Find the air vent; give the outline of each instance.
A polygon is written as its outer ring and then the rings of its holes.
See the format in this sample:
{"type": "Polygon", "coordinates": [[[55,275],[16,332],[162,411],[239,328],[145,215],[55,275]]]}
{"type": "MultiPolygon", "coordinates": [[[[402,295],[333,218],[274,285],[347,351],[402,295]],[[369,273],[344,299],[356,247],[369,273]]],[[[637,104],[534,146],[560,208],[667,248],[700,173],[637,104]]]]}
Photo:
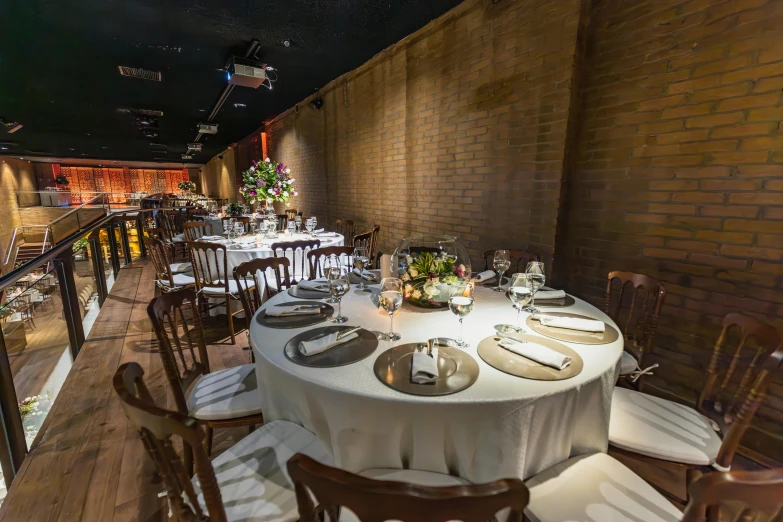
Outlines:
{"type": "Polygon", "coordinates": [[[162,72],[144,70],[144,69],[130,67],[124,66],[118,66],[119,71],[121,75],[131,77],[148,80],[158,81],[162,81],[162,72]]]}

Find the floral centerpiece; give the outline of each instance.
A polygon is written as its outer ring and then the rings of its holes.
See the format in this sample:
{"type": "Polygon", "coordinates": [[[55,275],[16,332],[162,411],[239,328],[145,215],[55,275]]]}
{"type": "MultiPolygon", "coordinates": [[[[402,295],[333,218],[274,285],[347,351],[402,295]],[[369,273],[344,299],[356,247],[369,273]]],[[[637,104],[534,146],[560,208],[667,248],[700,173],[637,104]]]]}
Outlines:
{"type": "Polygon", "coordinates": [[[235,202],[231,202],[226,207],[226,214],[233,217],[238,217],[243,215],[245,211],[245,207],[241,203],[235,202]]]}
{"type": "Polygon", "coordinates": [[[179,190],[183,193],[190,193],[196,190],[196,185],[194,182],[190,181],[182,181],[177,184],[179,190]]]}
{"type": "Polygon", "coordinates": [[[398,263],[398,276],[403,282],[403,297],[412,304],[423,307],[438,308],[447,306],[450,297],[463,291],[471,276],[470,260],[466,250],[453,236],[422,236],[420,237],[403,239],[395,253],[398,263]]]}
{"type": "Polygon", "coordinates": [[[276,202],[285,203],[298,194],[294,182],[294,178],[290,177],[291,170],[283,164],[267,159],[262,162],[253,161],[249,169],[242,173],[243,186],[238,190],[249,204],[265,202],[269,204],[276,202]]]}

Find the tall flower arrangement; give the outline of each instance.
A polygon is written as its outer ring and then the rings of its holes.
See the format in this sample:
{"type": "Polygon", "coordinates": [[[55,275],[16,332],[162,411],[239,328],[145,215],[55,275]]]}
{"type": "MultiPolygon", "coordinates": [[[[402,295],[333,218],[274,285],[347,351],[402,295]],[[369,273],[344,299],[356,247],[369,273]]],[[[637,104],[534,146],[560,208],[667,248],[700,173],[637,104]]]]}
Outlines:
{"type": "Polygon", "coordinates": [[[196,185],[194,182],[190,181],[182,181],[178,183],[178,189],[184,193],[189,193],[196,190],[196,185]]]}
{"type": "Polygon", "coordinates": [[[286,202],[292,197],[298,195],[294,182],[294,178],[290,177],[290,169],[283,164],[267,159],[263,162],[253,161],[249,169],[242,173],[243,185],[238,191],[248,203],[273,202],[286,202]]]}

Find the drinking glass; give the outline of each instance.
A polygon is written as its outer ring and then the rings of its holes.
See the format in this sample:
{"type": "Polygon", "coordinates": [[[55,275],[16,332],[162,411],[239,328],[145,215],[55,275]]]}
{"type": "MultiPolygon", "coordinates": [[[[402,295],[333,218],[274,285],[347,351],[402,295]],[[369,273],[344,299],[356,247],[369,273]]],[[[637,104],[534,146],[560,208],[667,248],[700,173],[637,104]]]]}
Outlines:
{"type": "Polygon", "coordinates": [[[366,248],[362,247],[358,247],[354,249],[353,258],[353,265],[359,272],[360,283],[357,289],[364,290],[368,288],[364,281],[362,274],[363,270],[369,265],[369,259],[366,254],[366,248]]]}
{"type": "MultiPolygon", "coordinates": [[[[235,223],[234,224],[234,235],[236,241],[237,239],[243,235],[245,231],[243,222],[237,222],[235,223]]],[[[233,243],[238,244],[238,240],[233,243]]]]}
{"type": "Polygon", "coordinates": [[[296,231],[296,225],[294,221],[289,220],[287,224],[287,228],[289,233],[289,235],[293,236],[296,231]]]}
{"type": "Polygon", "coordinates": [[[299,233],[301,228],[302,222],[302,216],[297,214],[295,217],[296,232],[299,233]]]}
{"type": "Polygon", "coordinates": [[[532,297],[532,291],[529,286],[528,281],[528,274],[521,273],[517,273],[512,276],[509,286],[508,293],[509,297],[517,311],[517,316],[516,325],[513,327],[515,331],[520,332],[525,331],[521,328],[520,315],[523,307],[529,303],[532,297]]]}
{"type": "Polygon", "coordinates": [[[254,219],[250,221],[249,226],[251,236],[256,234],[256,228],[257,224],[255,220],[256,219],[254,219]]]}
{"type": "Polygon", "coordinates": [[[305,223],[306,228],[310,234],[311,236],[315,228],[315,225],[312,218],[308,218],[305,223]]]}
{"type": "Polygon", "coordinates": [[[528,276],[528,285],[532,292],[532,299],[531,304],[527,309],[528,312],[533,313],[537,313],[538,311],[535,307],[535,295],[538,290],[544,286],[546,277],[545,278],[544,263],[536,261],[532,261],[527,264],[526,273],[528,276]]]}
{"type": "Polygon", "coordinates": [[[498,285],[492,289],[495,291],[500,292],[506,291],[505,290],[502,285],[503,274],[509,269],[511,264],[510,259],[510,254],[508,250],[496,250],[493,259],[493,268],[498,274],[498,285]]]}
{"type": "Polygon", "coordinates": [[[317,219],[314,215],[311,219],[312,221],[312,226],[314,232],[317,228],[317,219]]]}
{"type": "Polygon", "coordinates": [[[454,295],[449,298],[449,307],[452,312],[459,317],[459,336],[457,340],[457,345],[462,348],[466,348],[470,345],[463,340],[463,319],[472,311],[474,304],[473,287],[470,283],[465,286],[456,286],[454,295]]]}
{"type": "Polygon", "coordinates": [[[393,323],[394,313],[402,307],[403,299],[403,283],[401,279],[397,278],[385,278],[380,282],[379,297],[379,307],[387,312],[390,318],[390,330],[388,334],[380,334],[379,338],[383,340],[395,341],[401,339],[400,335],[394,332],[393,323]]]}
{"type": "MultiPolygon", "coordinates": [[[[331,256],[323,258],[322,268],[322,272],[328,279],[330,271],[333,269],[340,270],[342,266],[340,261],[337,256],[331,256]]],[[[325,302],[330,303],[337,303],[338,299],[334,296],[330,296],[325,302]]]]}
{"type": "Polygon", "coordinates": [[[332,319],[332,323],[345,323],[349,318],[342,316],[341,309],[341,299],[348,291],[350,286],[347,268],[330,268],[327,275],[329,290],[331,295],[337,299],[338,309],[338,315],[332,319]]]}

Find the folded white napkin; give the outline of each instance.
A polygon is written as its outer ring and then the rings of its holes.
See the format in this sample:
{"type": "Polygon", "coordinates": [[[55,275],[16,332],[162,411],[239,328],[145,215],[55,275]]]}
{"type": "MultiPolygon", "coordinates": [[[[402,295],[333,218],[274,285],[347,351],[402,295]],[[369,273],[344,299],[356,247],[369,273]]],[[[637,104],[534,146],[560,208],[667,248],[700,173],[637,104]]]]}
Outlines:
{"type": "Polygon", "coordinates": [[[542,325],[552,327],[569,329],[587,332],[602,333],[605,331],[605,324],[603,321],[588,319],[565,317],[558,317],[537,315],[533,317],[538,319],[542,325]]]}
{"type": "Polygon", "coordinates": [[[482,282],[486,282],[495,278],[496,278],[496,273],[490,269],[485,271],[481,272],[474,277],[474,281],[481,283],[482,282]]]}
{"type": "Polygon", "coordinates": [[[338,233],[334,232],[325,232],[321,231],[323,232],[315,232],[314,234],[319,237],[336,237],[338,233]]]}
{"type": "Polygon", "coordinates": [[[553,290],[547,291],[539,290],[535,295],[535,299],[537,300],[558,299],[562,299],[566,297],[565,291],[561,290],[553,290]]]}
{"type": "Polygon", "coordinates": [[[323,352],[329,349],[352,340],[358,337],[358,333],[355,332],[344,337],[338,340],[337,337],[340,332],[336,332],[326,336],[307,341],[301,341],[299,344],[299,352],[305,356],[312,356],[323,352]]]}
{"type": "Polygon", "coordinates": [[[320,228],[313,231],[313,234],[318,234],[324,232],[325,229],[324,228],[320,228]]]}
{"type": "Polygon", "coordinates": [[[358,268],[354,268],[353,271],[354,274],[366,280],[371,281],[377,281],[379,276],[365,269],[360,271],[358,268]]]}
{"type": "Polygon", "coordinates": [[[309,307],[302,305],[293,305],[286,307],[268,307],[265,311],[265,315],[273,317],[283,317],[305,315],[315,315],[320,313],[320,308],[313,307],[309,307]]]}
{"type": "Polygon", "coordinates": [[[439,373],[437,361],[438,359],[438,353],[436,348],[433,348],[431,358],[425,351],[414,351],[411,366],[411,381],[416,384],[428,384],[437,381],[439,373]]]}
{"type": "Polygon", "coordinates": [[[211,241],[219,240],[223,239],[223,236],[215,235],[210,235],[208,236],[202,236],[201,238],[202,240],[211,241]]]}
{"type": "Polygon", "coordinates": [[[567,368],[571,362],[571,357],[560,353],[541,345],[530,342],[521,343],[510,339],[503,339],[498,343],[501,347],[544,365],[560,370],[567,368]]]}
{"type": "Polygon", "coordinates": [[[329,293],[328,282],[324,279],[318,279],[314,280],[302,280],[296,285],[300,288],[311,291],[315,291],[320,292],[329,293]]]}

